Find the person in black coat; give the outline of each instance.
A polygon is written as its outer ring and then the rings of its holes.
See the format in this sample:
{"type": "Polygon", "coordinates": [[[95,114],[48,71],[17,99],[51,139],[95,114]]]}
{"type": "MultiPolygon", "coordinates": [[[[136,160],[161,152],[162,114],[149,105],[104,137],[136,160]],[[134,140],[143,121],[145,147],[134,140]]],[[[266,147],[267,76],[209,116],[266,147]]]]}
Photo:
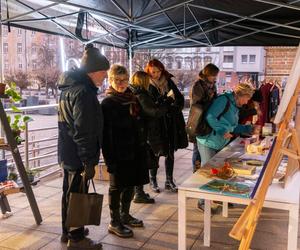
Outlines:
{"type": "MultiPolygon", "coordinates": [[[[185,129],[185,122],[183,117],[182,110],[184,107],[184,98],[173,81],[170,73],[166,71],[164,66],[158,59],[151,59],[144,70],[150,75],[150,82],[149,91],[152,98],[157,105],[164,103],[168,97],[171,97],[173,100],[168,111],[164,116],[160,118],[160,122],[151,128],[148,132],[149,134],[148,139],[153,151],[157,157],[157,163],[160,156],[165,156],[165,164],[166,176],[165,189],[173,192],[177,192],[177,188],[174,182],[173,176],[174,162],[174,153],[177,149],[186,148],[188,145],[187,135],[185,129]]],[[[160,192],[157,182],[157,169],[154,168],[150,170],[150,182],[153,192],[160,192]]]]}
{"type": "Polygon", "coordinates": [[[65,226],[69,196],[71,192],[81,192],[80,187],[83,180],[81,176],[85,176],[85,183],[82,184],[87,186],[87,180],[92,179],[95,173],[94,167],[98,164],[102,139],[103,118],[100,104],[97,98],[97,89],[101,86],[103,81],[107,76],[107,71],[109,68],[109,62],[99,51],[90,44],[85,49],[80,68],[64,73],[59,81],[58,87],[61,91],[58,114],[58,157],[59,163],[64,171],[62,206],[62,231],[61,242],[68,242],[68,248],[76,247],[83,249],[101,249],[101,244],[92,241],[84,236],[89,233],[83,227],[71,230],[65,226]]]}
{"type": "MultiPolygon", "coordinates": [[[[131,77],[131,83],[130,88],[137,99],[141,109],[141,117],[140,121],[143,122],[143,126],[145,130],[144,136],[145,134],[146,136],[145,140],[148,140],[148,131],[157,124],[159,125],[159,118],[165,116],[173,99],[171,97],[167,98],[166,102],[159,105],[156,104],[150,95],[148,91],[150,83],[150,76],[146,73],[142,71],[138,71],[131,77]]],[[[145,193],[142,185],[135,187],[134,203],[154,203],[155,201],[149,194],[145,193]]],[[[158,169],[158,163],[156,158],[149,144],[147,144],[147,157],[144,164],[148,166],[149,169],[158,169]]]]}
{"type": "Polygon", "coordinates": [[[106,93],[106,97],[102,102],[104,121],[103,154],[110,176],[109,199],[109,205],[111,217],[111,221],[107,231],[121,237],[133,237],[133,231],[124,225],[135,227],[143,227],[143,221],[136,219],[129,214],[131,202],[134,192],[134,186],[139,186],[149,183],[148,167],[144,162],[147,153],[146,148],[147,145],[145,131],[140,115],[140,109],[136,98],[128,87],[128,83],[129,77],[126,68],[120,65],[113,65],[109,72],[109,80],[110,86],[106,93]]]}

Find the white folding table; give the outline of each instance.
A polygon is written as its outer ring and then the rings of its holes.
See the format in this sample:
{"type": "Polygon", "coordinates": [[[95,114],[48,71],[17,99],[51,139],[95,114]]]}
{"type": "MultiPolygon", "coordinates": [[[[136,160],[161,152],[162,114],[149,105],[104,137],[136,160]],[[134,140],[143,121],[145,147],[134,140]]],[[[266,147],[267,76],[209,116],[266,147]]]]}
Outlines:
{"type": "MultiPolygon", "coordinates": [[[[192,175],[178,187],[178,250],[186,250],[186,202],[187,198],[203,199],[205,200],[204,223],[204,246],[210,246],[211,216],[211,211],[210,207],[211,201],[223,201],[223,216],[228,217],[228,203],[241,204],[247,205],[252,200],[245,198],[241,198],[230,196],[226,196],[222,194],[201,190],[198,188],[212,180],[197,172],[192,175]]],[[[288,242],[287,250],[296,250],[297,248],[298,231],[299,211],[299,201],[300,179],[300,172],[297,172],[290,180],[286,188],[283,188],[282,184],[278,183],[274,183],[269,187],[264,204],[265,207],[289,211],[288,242]]],[[[234,144],[224,149],[228,151],[235,149],[234,144]]],[[[218,158],[218,154],[214,157],[218,158]]]]}

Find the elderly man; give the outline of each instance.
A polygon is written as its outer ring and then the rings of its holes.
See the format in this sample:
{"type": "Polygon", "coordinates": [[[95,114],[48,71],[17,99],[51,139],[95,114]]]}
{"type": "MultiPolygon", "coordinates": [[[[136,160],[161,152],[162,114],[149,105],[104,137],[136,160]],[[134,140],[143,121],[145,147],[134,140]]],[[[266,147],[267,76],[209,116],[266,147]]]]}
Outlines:
{"type": "Polygon", "coordinates": [[[61,242],[68,242],[68,249],[101,249],[101,243],[94,242],[90,239],[85,237],[88,233],[88,229],[80,228],[67,228],[65,224],[66,220],[69,195],[72,192],[80,192],[80,187],[82,180],[82,175],[85,175],[85,180],[93,179],[95,172],[94,166],[98,164],[102,139],[103,120],[101,107],[97,98],[98,87],[102,86],[103,81],[107,76],[107,71],[109,68],[109,62],[100,52],[90,44],[86,46],[82,59],[80,68],[64,73],[59,82],[59,88],[61,92],[59,104],[59,120],[58,125],[59,129],[58,148],[58,154],[59,162],[64,171],[63,191],[62,202],[62,233],[61,242]]]}

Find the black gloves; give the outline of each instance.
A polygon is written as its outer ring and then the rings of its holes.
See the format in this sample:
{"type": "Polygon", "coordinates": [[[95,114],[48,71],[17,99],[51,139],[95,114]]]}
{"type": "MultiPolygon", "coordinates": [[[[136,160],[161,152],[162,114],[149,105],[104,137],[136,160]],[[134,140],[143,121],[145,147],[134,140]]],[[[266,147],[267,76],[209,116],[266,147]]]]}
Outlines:
{"type": "Polygon", "coordinates": [[[93,179],[93,178],[95,174],[95,167],[93,166],[89,166],[85,165],[84,169],[84,173],[86,180],[88,180],[93,179]]]}

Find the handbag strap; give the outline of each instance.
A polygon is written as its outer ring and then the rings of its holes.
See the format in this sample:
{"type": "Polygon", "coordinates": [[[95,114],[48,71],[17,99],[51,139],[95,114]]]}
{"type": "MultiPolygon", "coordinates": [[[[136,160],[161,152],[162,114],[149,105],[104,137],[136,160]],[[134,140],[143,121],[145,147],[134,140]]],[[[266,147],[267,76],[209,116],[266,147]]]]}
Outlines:
{"type": "Polygon", "coordinates": [[[91,181],[95,194],[96,192],[95,185],[93,179],[91,179],[91,181]]]}

